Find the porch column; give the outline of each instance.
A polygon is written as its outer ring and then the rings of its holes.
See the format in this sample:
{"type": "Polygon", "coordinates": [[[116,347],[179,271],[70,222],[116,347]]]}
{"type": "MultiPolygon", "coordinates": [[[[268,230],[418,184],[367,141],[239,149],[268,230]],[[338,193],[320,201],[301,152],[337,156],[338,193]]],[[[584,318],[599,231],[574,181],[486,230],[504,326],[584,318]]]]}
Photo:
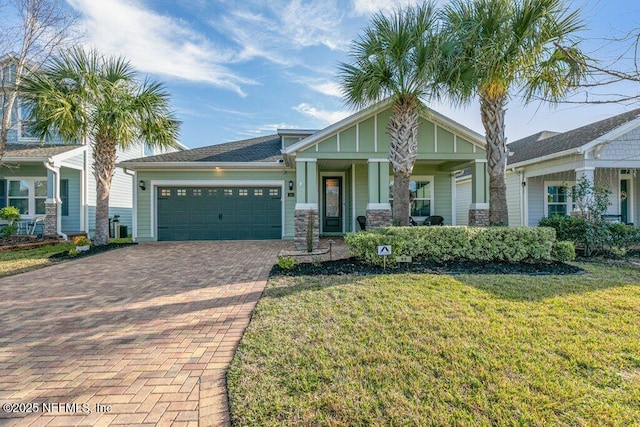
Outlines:
{"type": "Polygon", "coordinates": [[[44,233],[45,236],[57,236],[59,230],[58,225],[60,217],[59,216],[59,212],[60,202],[56,196],[59,185],[59,169],[53,170],[47,167],[47,197],[45,201],[45,210],[44,233]]]}
{"type": "Polygon", "coordinates": [[[581,178],[585,178],[593,183],[594,181],[595,167],[581,167],[575,169],[576,179],[576,181],[580,180],[581,178]]]}
{"type": "Polygon", "coordinates": [[[296,185],[297,189],[296,200],[294,225],[295,229],[294,236],[294,241],[296,246],[299,250],[313,248],[317,248],[319,244],[319,221],[318,198],[318,184],[317,163],[316,159],[296,159],[296,185]]]}
{"type": "Polygon", "coordinates": [[[389,159],[370,159],[368,162],[368,203],[366,209],[366,218],[367,230],[392,225],[392,215],[391,206],[389,202],[389,159]]]}
{"type": "Polygon", "coordinates": [[[472,202],[469,209],[469,218],[468,222],[469,226],[489,226],[489,205],[488,200],[489,196],[487,167],[487,161],[483,159],[484,160],[476,160],[471,167],[472,177],[472,202]]]}

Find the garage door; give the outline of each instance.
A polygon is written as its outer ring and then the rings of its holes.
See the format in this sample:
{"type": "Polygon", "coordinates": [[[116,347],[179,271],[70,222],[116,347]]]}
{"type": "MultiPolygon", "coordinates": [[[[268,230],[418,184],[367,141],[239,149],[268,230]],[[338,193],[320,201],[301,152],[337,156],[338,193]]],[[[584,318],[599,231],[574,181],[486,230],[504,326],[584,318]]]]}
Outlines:
{"type": "Polygon", "coordinates": [[[157,192],[157,239],[163,241],[186,240],[249,240],[280,239],[282,235],[282,215],[281,188],[273,187],[158,187],[157,192]]]}

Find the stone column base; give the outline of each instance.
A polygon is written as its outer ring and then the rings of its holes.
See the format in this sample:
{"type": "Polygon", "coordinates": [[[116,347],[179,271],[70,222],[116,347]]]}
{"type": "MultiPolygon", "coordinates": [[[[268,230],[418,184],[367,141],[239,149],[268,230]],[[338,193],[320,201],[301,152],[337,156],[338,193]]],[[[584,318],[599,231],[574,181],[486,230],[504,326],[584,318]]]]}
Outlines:
{"type": "Polygon", "coordinates": [[[489,226],[489,209],[469,209],[468,226],[478,226],[485,227],[489,226]]]}
{"type": "Polygon", "coordinates": [[[303,250],[308,249],[308,231],[310,224],[312,228],[312,234],[311,238],[312,242],[312,249],[319,247],[319,214],[317,209],[296,209],[295,212],[295,224],[294,222],[295,230],[294,239],[295,245],[298,250],[303,250]]]}
{"type": "Polygon", "coordinates": [[[58,211],[56,202],[45,201],[45,209],[44,232],[43,230],[45,236],[57,236],[57,211],[58,211]]]}
{"type": "Polygon", "coordinates": [[[373,230],[377,228],[391,226],[392,224],[392,211],[389,209],[366,209],[366,230],[373,230]]]}

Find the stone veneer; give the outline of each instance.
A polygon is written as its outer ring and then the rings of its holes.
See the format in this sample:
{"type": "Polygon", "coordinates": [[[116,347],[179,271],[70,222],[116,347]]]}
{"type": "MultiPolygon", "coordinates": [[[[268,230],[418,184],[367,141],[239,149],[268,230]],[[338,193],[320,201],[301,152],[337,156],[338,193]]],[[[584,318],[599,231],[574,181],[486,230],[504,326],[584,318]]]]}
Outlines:
{"type": "Polygon", "coordinates": [[[295,209],[295,230],[294,239],[295,245],[298,250],[303,250],[307,249],[307,231],[309,223],[309,214],[313,215],[313,249],[317,248],[319,245],[319,214],[317,209],[295,209]]]}
{"type": "Polygon", "coordinates": [[[54,202],[50,202],[46,201],[45,204],[44,236],[57,236],[57,204],[54,202]]]}
{"type": "Polygon", "coordinates": [[[489,209],[469,209],[469,215],[468,226],[482,226],[484,227],[489,226],[489,209]]]}
{"type": "Polygon", "coordinates": [[[372,230],[381,227],[388,226],[392,226],[392,211],[385,209],[376,210],[372,209],[366,209],[366,230],[372,230]]]}

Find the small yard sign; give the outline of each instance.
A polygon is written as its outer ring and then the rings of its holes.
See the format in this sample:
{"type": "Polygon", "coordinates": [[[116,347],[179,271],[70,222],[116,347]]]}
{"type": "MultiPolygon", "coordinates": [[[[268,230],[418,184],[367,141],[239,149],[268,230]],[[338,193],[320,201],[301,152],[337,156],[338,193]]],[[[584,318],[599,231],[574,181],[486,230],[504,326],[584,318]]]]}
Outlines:
{"type": "Polygon", "coordinates": [[[380,245],[379,247],[378,245],[377,252],[378,256],[391,256],[392,252],[392,246],[390,245],[380,245]]]}

